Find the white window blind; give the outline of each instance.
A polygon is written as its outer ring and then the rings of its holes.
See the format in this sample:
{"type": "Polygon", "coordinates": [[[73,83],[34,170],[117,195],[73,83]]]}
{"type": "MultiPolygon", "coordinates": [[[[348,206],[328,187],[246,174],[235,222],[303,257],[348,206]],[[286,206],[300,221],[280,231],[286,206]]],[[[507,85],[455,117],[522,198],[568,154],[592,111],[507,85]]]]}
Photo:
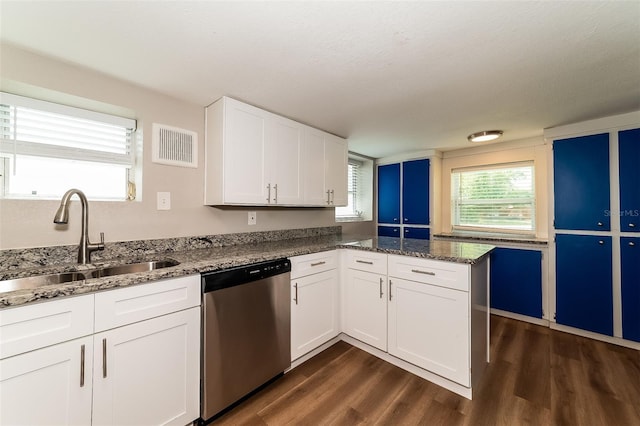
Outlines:
{"type": "Polygon", "coordinates": [[[534,167],[532,162],[491,166],[480,168],[452,170],[452,193],[451,197],[452,209],[452,224],[454,229],[520,233],[532,234],[535,230],[535,200],[534,167]]]}
{"type": "Polygon", "coordinates": [[[95,198],[127,198],[128,170],[135,166],[135,150],[132,145],[136,124],[134,120],[0,92],[0,155],[11,160],[11,173],[5,177],[9,184],[5,183],[5,196],[56,197],[71,187],[83,187],[88,196],[95,198]]]}
{"type": "Polygon", "coordinates": [[[358,182],[360,178],[360,171],[362,164],[362,162],[358,160],[350,158],[348,162],[348,181],[347,188],[348,202],[347,206],[341,207],[336,207],[336,217],[341,217],[345,218],[350,217],[356,217],[360,216],[358,205],[359,204],[358,189],[358,182]]]}

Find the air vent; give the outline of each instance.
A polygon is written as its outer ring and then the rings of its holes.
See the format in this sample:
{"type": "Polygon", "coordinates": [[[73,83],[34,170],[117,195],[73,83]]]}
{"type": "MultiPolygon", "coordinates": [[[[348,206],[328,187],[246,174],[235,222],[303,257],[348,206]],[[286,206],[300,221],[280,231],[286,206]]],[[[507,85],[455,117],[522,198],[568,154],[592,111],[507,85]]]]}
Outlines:
{"type": "Polygon", "coordinates": [[[175,166],[197,168],[197,133],[190,131],[161,124],[153,123],[152,130],[153,134],[152,141],[152,161],[156,163],[175,166]]]}

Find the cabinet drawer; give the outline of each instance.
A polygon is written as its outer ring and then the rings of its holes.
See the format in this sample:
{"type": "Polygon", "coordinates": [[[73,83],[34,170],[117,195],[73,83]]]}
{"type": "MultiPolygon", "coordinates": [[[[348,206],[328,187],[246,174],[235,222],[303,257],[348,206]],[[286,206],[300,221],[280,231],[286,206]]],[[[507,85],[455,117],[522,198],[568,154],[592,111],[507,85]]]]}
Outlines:
{"type": "Polygon", "coordinates": [[[93,333],[93,318],[94,298],[93,294],[76,297],[72,297],[26,306],[0,310],[0,359],[37,349],[91,334],[93,333]]]}
{"type": "Polygon", "coordinates": [[[465,291],[469,291],[469,265],[427,259],[423,259],[406,256],[401,256],[389,255],[388,261],[390,277],[396,277],[418,282],[427,283],[447,288],[465,291]]]}
{"type": "Polygon", "coordinates": [[[185,277],[158,281],[143,285],[95,294],[95,331],[98,332],[159,316],[200,305],[201,296],[200,285],[200,275],[193,275],[185,277]]]}
{"type": "Polygon", "coordinates": [[[351,269],[362,270],[362,271],[385,275],[387,274],[387,255],[379,253],[371,252],[360,250],[347,250],[346,263],[347,261],[346,267],[351,269]]]}
{"type": "Polygon", "coordinates": [[[291,259],[291,279],[292,279],[337,268],[337,254],[335,249],[331,251],[328,251],[293,257],[291,259]]]}

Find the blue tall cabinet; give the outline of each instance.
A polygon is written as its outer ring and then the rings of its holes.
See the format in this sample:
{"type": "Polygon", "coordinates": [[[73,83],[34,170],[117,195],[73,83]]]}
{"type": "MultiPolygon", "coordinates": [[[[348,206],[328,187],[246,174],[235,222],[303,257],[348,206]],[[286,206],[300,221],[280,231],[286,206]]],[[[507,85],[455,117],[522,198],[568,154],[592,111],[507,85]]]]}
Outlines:
{"type": "MultiPolygon", "coordinates": [[[[624,129],[625,124],[610,125],[601,120],[582,124],[585,129],[591,126],[595,129],[623,127],[619,130],[576,137],[553,139],[553,177],[555,253],[555,323],[610,336],[621,337],[628,340],[640,341],[640,243],[640,171],[640,128],[624,129]],[[618,157],[618,179],[612,179],[612,160],[618,157]],[[619,199],[619,205],[611,205],[612,200],[619,199]],[[614,301],[614,295],[620,295],[621,300],[614,301]]],[[[638,122],[640,114],[613,117],[614,123],[638,122]]]]}
{"type": "Polygon", "coordinates": [[[428,158],[378,166],[378,236],[402,236],[407,238],[430,239],[430,230],[426,226],[430,224],[429,204],[430,194],[430,162],[428,158]]]}

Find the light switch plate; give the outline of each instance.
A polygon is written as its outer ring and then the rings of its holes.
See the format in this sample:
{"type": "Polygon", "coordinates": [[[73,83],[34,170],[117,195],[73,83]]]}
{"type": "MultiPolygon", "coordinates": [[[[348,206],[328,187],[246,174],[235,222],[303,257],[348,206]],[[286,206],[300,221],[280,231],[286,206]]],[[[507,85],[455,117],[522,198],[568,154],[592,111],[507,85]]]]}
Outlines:
{"type": "Polygon", "coordinates": [[[170,210],[171,207],[170,192],[158,192],[157,195],[157,210],[170,210]]]}
{"type": "Polygon", "coordinates": [[[248,225],[256,225],[257,221],[257,214],[255,211],[251,211],[249,212],[248,213],[248,225]]]}

